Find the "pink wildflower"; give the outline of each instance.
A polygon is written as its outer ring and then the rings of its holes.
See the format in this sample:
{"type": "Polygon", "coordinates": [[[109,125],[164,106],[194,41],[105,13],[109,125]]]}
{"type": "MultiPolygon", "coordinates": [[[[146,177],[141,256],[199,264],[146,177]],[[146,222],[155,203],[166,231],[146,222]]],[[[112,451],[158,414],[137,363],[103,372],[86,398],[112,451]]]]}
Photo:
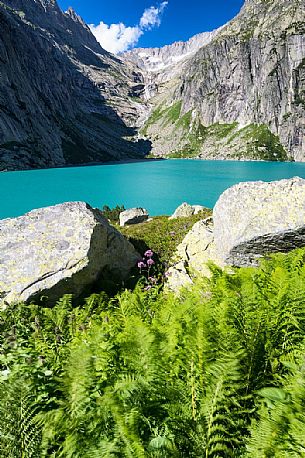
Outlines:
{"type": "Polygon", "coordinates": [[[150,250],[148,250],[144,253],[144,257],[145,256],[147,257],[150,258],[154,255],[153,251],[149,249],[150,250]]]}

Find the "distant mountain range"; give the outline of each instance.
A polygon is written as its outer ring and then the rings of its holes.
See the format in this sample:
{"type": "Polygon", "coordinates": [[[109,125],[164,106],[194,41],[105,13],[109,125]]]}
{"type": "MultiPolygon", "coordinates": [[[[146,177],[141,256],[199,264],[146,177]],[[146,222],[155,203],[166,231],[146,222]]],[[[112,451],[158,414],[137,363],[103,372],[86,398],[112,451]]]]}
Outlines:
{"type": "Polygon", "coordinates": [[[305,0],[247,0],[238,16],[216,31],[198,34],[186,42],[178,42],[162,48],[135,49],[120,56],[114,56],[102,49],[83,20],[71,8],[64,14],[54,0],[0,0],[0,169],[20,169],[144,157],[148,155],[167,157],[194,157],[224,159],[305,160],[305,0]]]}

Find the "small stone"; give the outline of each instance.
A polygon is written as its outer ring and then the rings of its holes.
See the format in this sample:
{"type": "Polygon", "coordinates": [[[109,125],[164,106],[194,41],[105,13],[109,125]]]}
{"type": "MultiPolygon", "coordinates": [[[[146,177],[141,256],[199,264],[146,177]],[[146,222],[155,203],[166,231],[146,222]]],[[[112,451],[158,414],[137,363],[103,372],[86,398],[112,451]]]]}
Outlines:
{"type": "Polygon", "coordinates": [[[169,219],[174,219],[184,217],[188,217],[193,215],[194,211],[192,206],[185,202],[178,207],[169,219]]]}
{"type": "Polygon", "coordinates": [[[206,209],[207,208],[200,205],[195,205],[191,206],[191,205],[185,202],[184,202],[176,209],[172,216],[169,217],[169,219],[174,219],[192,216],[192,215],[196,215],[200,212],[206,209]]]}
{"type": "Polygon", "coordinates": [[[120,221],[120,226],[122,227],[126,225],[129,225],[138,224],[148,220],[149,216],[147,210],[143,208],[132,208],[124,211],[120,213],[119,217],[120,221]]]}

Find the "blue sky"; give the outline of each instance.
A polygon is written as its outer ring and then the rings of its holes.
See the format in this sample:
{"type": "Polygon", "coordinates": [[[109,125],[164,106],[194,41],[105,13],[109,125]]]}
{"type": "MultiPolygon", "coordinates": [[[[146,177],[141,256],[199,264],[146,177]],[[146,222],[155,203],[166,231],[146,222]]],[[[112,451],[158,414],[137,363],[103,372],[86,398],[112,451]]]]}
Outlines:
{"type": "Polygon", "coordinates": [[[157,2],[152,0],[58,0],[60,7],[64,10],[71,6],[82,16],[87,23],[97,26],[102,22],[99,28],[93,29],[98,39],[113,52],[119,52],[125,47],[145,47],[162,46],[180,40],[186,40],[197,33],[212,30],[224,24],[236,15],[244,2],[243,0],[170,0],[157,2]]]}

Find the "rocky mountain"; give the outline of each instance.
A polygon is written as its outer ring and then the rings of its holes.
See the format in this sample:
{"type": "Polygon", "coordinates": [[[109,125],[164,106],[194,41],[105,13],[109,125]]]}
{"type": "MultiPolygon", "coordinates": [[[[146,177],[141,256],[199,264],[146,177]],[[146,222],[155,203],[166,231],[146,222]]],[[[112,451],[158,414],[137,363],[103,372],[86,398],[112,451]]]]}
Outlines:
{"type": "Polygon", "coordinates": [[[102,49],[83,20],[71,8],[64,14],[58,6],[56,0],[0,0],[0,169],[23,169],[33,167],[46,167],[94,161],[122,159],[128,157],[143,157],[150,149],[149,141],[137,140],[135,127],[143,107],[133,99],[139,87],[139,76],[135,73],[133,68],[102,49]]]}
{"type": "Polygon", "coordinates": [[[142,130],[143,137],[152,140],[152,151],[154,155],[179,157],[192,156],[206,158],[229,159],[305,160],[305,0],[247,0],[237,17],[211,35],[199,35],[194,47],[182,43],[157,50],[135,50],[125,55],[126,59],[135,61],[142,71],[151,110],[142,130]]]}
{"type": "Polygon", "coordinates": [[[196,35],[185,42],[181,41],[159,48],[136,48],[123,54],[124,60],[132,63],[138,67],[142,73],[143,81],[145,84],[144,99],[148,100],[158,93],[163,84],[173,78],[177,77],[183,70],[184,66],[190,57],[194,55],[200,48],[210,43],[217,34],[220,29],[212,32],[204,32],[196,35]]]}
{"type": "Polygon", "coordinates": [[[117,57],[102,49],[86,24],[71,8],[64,14],[54,0],[0,0],[0,169],[20,169],[144,157],[148,154],[165,157],[196,157],[214,159],[305,160],[305,0],[247,0],[237,17],[224,26],[212,32],[198,34],[186,42],[178,42],[162,48],[136,49],[117,57]]]}

